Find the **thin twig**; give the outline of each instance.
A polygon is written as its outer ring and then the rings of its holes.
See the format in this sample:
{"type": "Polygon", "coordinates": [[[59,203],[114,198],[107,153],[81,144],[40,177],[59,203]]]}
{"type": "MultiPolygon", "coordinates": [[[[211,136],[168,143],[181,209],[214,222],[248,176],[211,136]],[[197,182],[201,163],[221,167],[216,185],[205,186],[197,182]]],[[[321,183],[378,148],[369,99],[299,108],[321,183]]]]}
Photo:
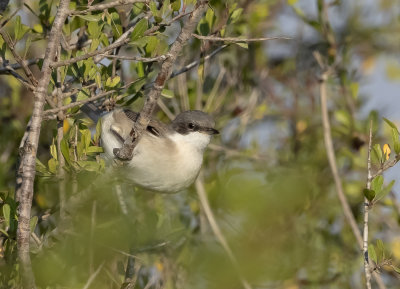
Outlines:
{"type": "Polygon", "coordinates": [[[388,162],[385,162],[378,170],[378,171],[374,173],[371,177],[373,179],[377,176],[382,174],[383,172],[397,164],[400,160],[400,154],[399,154],[394,157],[396,158],[388,162]]]}
{"type": "Polygon", "coordinates": [[[58,112],[67,110],[76,106],[90,102],[108,96],[130,86],[131,85],[137,81],[133,81],[117,89],[108,91],[101,93],[98,94],[94,96],[84,100],[74,102],[67,105],[44,111],[44,116],[48,118],[52,115],[56,115],[58,112]]]}
{"type": "Polygon", "coordinates": [[[213,232],[219,242],[225,251],[233,265],[239,276],[240,281],[245,289],[251,289],[251,286],[241,274],[238,262],[222,232],[216,220],[209,204],[203,182],[201,180],[201,173],[200,176],[196,179],[195,184],[196,190],[202,207],[213,232]]]}
{"type": "Polygon", "coordinates": [[[112,50],[125,44],[129,42],[129,36],[133,30],[135,26],[129,29],[125,32],[114,42],[108,46],[105,47],[99,50],[96,50],[92,52],[73,58],[67,60],[56,62],[51,63],[51,68],[56,68],[62,66],[66,66],[92,57],[104,54],[107,52],[112,50]]]}
{"type": "Polygon", "coordinates": [[[115,59],[124,60],[138,61],[146,63],[153,62],[161,62],[166,60],[167,56],[165,55],[161,55],[156,57],[152,57],[146,58],[147,57],[130,56],[112,55],[103,54],[99,54],[99,56],[101,56],[105,58],[111,58],[115,59]]]}
{"type": "Polygon", "coordinates": [[[145,103],[136,122],[130,134],[131,137],[128,137],[121,148],[115,148],[114,151],[115,156],[122,160],[132,160],[133,150],[151,119],[151,115],[157,103],[157,101],[166,82],[169,78],[171,74],[173,65],[177,58],[183,47],[189,39],[193,31],[204,13],[208,7],[208,1],[201,0],[197,2],[195,7],[189,18],[185,23],[178,37],[172,45],[168,54],[168,60],[164,61],[158,74],[154,84],[146,99],[145,103]]]}
{"type": "Polygon", "coordinates": [[[193,33],[192,36],[198,39],[202,40],[215,41],[219,41],[235,43],[250,42],[257,42],[273,40],[290,40],[293,38],[287,37],[275,37],[255,38],[248,38],[228,37],[224,37],[208,36],[204,36],[196,34],[193,33]]]}
{"type": "MultiPolygon", "coordinates": [[[[370,203],[366,197],[364,197],[364,215],[363,238],[363,247],[364,265],[364,269],[367,289],[371,289],[371,270],[369,265],[368,246],[368,223],[370,203]]],[[[368,173],[367,180],[367,189],[371,189],[372,174],[371,173],[371,161],[372,139],[372,119],[370,123],[369,136],[368,150],[367,169],[368,173]]]]}
{"type": "Polygon", "coordinates": [[[28,78],[30,83],[34,86],[36,86],[38,82],[30,69],[27,64],[27,61],[21,58],[15,49],[15,44],[6,32],[0,29],[0,34],[5,42],[12,53],[15,59],[20,65],[24,72],[28,78]]]}
{"type": "MultiPolygon", "coordinates": [[[[168,78],[171,79],[188,71],[192,69],[198,65],[201,61],[204,61],[209,59],[230,45],[226,44],[219,47],[206,56],[192,62],[186,65],[182,68],[176,71],[172,72],[170,77],[168,78]]],[[[149,83],[144,86],[144,89],[148,89],[154,86],[154,82],[150,82],[152,83],[149,83]]]]}
{"type": "MultiPolygon", "coordinates": [[[[0,74],[8,74],[10,73],[10,69],[13,70],[21,69],[22,67],[22,65],[18,63],[14,63],[6,66],[0,67],[0,74]]],[[[39,61],[38,57],[37,59],[33,59],[25,60],[25,62],[27,66],[31,66],[37,64],[39,61]]]]}
{"type": "Polygon", "coordinates": [[[76,15],[81,15],[89,13],[93,11],[99,11],[115,7],[129,4],[140,3],[146,3],[149,1],[143,0],[117,0],[106,3],[89,6],[84,10],[69,11],[69,15],[73,16],[76,15]]]}
{"type": "MultiPolygon", "coordinates": [[[[336,189],[337,194],[343,210],[346,219],[351,228],[354,235],[361,250],[363,249],[363,239],[355,219],[348,202],[343,190],[342,182],[338,171],[332,138],[329,118],[327,106],[327,89],[326,84],[328,77],[331,72],[327,69],[322,75],[320,81],[320,88],[321,110],[323,127],[324,139],[325,146],[328,159],[332,174],[334,178],[336,189]]],[[[373,275],[380,289],[385,289],[385,286],[381,277],[378,273],[374,272],[373,275]]]]}
{"type": "Polygon", "coordinates": [[[87,281],[84,287],[82,288],[84,289],[88,289],[101,270],[104,264],[104,262],[100,264],[100,265],[94,273],[92,274],[91,275],[87,281]]]}

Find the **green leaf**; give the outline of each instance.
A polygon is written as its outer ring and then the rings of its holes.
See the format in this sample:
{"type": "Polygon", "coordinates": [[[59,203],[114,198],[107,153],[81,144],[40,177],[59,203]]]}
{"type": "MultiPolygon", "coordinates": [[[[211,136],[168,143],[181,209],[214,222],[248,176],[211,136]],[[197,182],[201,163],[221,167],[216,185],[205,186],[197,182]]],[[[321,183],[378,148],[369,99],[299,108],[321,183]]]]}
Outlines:
{"type": "Polygon", "coordinates": [[[116,76],[114,77],[109,77],[106,81],[106,86],[110,88],[112,88],[116,86],[121,81],[120,76],[116,76]]]}
{"type": "Polygon", "coordinates": [[[171,7],[173,11],[179,11],[181,7],[181,2],[180,0],[176,0],[172,2],[171,7]]]}
{"type": "Polygon", "coordinates": [[[103,148],[98,146],[89,146],[86,150],[86,151],[88,154],[93,153],[101,153],[103,152],[103,148]]]}
{"type": "Polygon", "coordinates": [[[83,129],[85,130],[80,130],[80,131],[82,135],[81,140],[83,144],[83,146],[85,150],[90,146],[91,140],[91,133],[89,129],[83,129]]]}
{"type": "Polygon", "coordinates": [[[392,265],[392,267],[395,271],[396,272],[399,274],[400,274],[400,268],[397,267],[392,265]]]}
{"type": "Polygon", "coordinates": [[[382,199],[391,191],[393,186],[395,182],[395,180],[392,180],[389,184],[388,186],[387,186],[378,193],[376,195],[376,199],[378,200],[382,199]]]}
{"type": "Polygon", "coordinates": [[[391,129],[391,133],[394,149],[396,154],[399,154],[400,152],[400,148],[399,133],[397,129],[398,128],[393,128],[391,129]]]}
{"type": "Polygon", "coordinates": [[[64,137],[61,141],[60,146],[61,152],[64,157],[65,161],[70,165],[71,164],[70,155],[69,146],[67,141],[64,137]]]}
{"type": "Polygon", "coordinates": [[[351,126],[351,119],[350,115],[347,111],[343,110],[336,110],[334,113],[334,115],[337,121],[341,124],[348,128],[349,127],[351,126]]]}
{"type": "Polygon", "coordinates": [[[243,48],[248,49],[248,43],[242,42],[236,42],[235,44],[243,48]]]}
{"type": "Polygon", "coordinates": [[[83,14],[81,15],[76,15],[79,17],[87,21],[91,21],[96,22],[100,21],[102,17],[102,14],[92,15],[87,15],[83,14]]]}
{"type": "Polygon", "coordinates": [[[370,203],[375,197],[375,191],[370,189],[365,188],[363,191],[364,195],[370,203]]]}
{"type": "Polygon", "coordinates": [[[30,231],[33,232],[34,232],[36,226],[38,221],[38,217],[36,216],[35,216],[31,218],[30,221],[30,231]]]}
{"type": "Polygon", "coordinates": [[[381,164],[382,160],[382,150],[380,144],[375,144],[373,147],[373,152],[379,163],[380,162],[381,164]]]}
{"type": "Polygon", "coordinates": [[[391,127],[394,129],[396,129],[398,132],[397,126],[392,122],[386,118],[383,118],[386,123],[391,127]]]}
{"type": "Polygon", "coordinates": [[[243,9],[241,8],[239,8],[235,10],[231,13],[228,23],[234,23],[238,21],[243,11],[243,9]]]}
{"type": "Polygon", "coordinates": [[[43,174],[44,175],[49,175],[49,171],[48,171],[46,166],[41,162],[40,161],[39,159],[36,159],[36,171],[43,174]]]}
{"type": "Polygon", "coordinates": [[[384,260],[385,258],[385,250],[384,245],[382,241],[383,240],[378,239],[377,241],[377,245],[378,253],[379,254],[378,257],[379,259],[379,255],[381,255],[380,258],[381,256],[380,260],[384,260]]]}
{"type": "Polygon", "coordinates": [[[381,190],[383,185],[384,179],[382,175],[379,175],[373,179],[371,183],[371,187],[378,195],[381,190]]]}
{"type": "Polygon", "coordinates": [[[377,257],[374,246],[371,243],[368,247],[368,254],[369,258],[375,262],[377,264],[378,262],[377,257]]]}
{"type": "Polygon", "coordinates": [[[10,215],[11,209],[9,204],[4,204],[2,209],[3,211],[3,216],[5,220],[5,223],[7,227],[10,227],[10,220],[11,216],[10,215]]]}
{"type": "Polygon", "coordinates": [[[144,33],[148,28],[148,20],[144,18],[143,18],[136,24],[131,34],[131,41],[134,41],[138,39],[144,35],[144,33]]]}
{"type": "Polygon", "coordinates": [[[56,160],[57,160],[57,151],[56,146],[54,142],[54,138],[53,141],[53,142],[51,146],[50,147],[50,152],[52,157],[56,160]]]}
{"type": "Polygon", "coordinates": [[[173,91],[167,89],[163,89],[161,93],[161,95],[167,98],[174,98],[174,94],[173,91]]]}
{"type": "Polygon", "coordinates": [[[48,165],[49,171],[53,174],[55,174],[57,170],[57,160],[53,158],[52,158],[48,161],[48,165]]]}

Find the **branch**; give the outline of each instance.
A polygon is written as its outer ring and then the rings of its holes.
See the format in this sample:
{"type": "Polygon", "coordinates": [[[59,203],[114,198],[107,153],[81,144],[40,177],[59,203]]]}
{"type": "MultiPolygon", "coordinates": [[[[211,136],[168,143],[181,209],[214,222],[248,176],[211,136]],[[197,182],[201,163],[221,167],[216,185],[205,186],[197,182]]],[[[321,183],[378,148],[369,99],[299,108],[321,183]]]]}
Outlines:
{"type": "Polygon", "coordinates": [[[54,62],[51,63],[51,68],[56,68],[61,66],[65,66],[84,60],[94,56],[100,55],[123,45],[129,42],[128,38],[135,26],[133,26],[125,32],[114,42],[108,46],[105,47],[99,50],[94,51],[77,57],[62,61],[54,62]]]}
{"type": "MultiPolygon", "coordinates": [[[[10,64],[6,66],[0,67],[0,74],[10,74],[10,70],[14,70],[21,69],[22,67],[22,65],[18,63],[13,63],[15,64],[10,64]]],[[[37,59],[35,59],[25,60],[26,65],[29,66],[37,64],[39,61],[38,57],[37,59]]]]}
{"type": "MultiPolygon", "coordinates": [[[[322,75],[320,79],[320,92],[321,110],[323,127],[324,141],[327,155],[332,174],[334,178],[336,189],[337,194],[343,210],[346,219],[351,228],[360,249],[363,249],[363,239],[360,232],[355,219],[343,190],[342,182],[338,171],[332,138],[329,118],[327,106],[327,89],[326,84],[328,77],[331,72],[330,70],[326,70],[322,75]]],[[[386,288],[380,275],[375,272],[373,274],[376,281],[380,289],[386,288]]],[[[319,55],[317,51],[314,55],[318,62],[319,55]]],[[[324,67],[320,67],[324,69],[324,67]]]]}
{"type": "Polygon", "coordinates": [[[65,111],[66,110],[82,104],[83,104],[102,98],[107,96],[113,93],[120,91],[120,90],[130,86],[131,85],[137,81],[133,81],[115,90],[112,90],[100,93],[94,96],[84,100],[78,101],[62,106],[44,111],[43,115],[46,117],[50,116],[48,115],[56,114],[61,111],[65,111]]]}
{"type": "Polygon", "coordinates": [[[29,68],[26,61],[21,58],[15,50],[15,44],[6,32],[1,29],[0,30],[0,34],[5,42],[12,53],[16,61],[19,63],[29,80],[32,85],[36,86],[38,82],[37,81],[32,72],[29,68]]]}
{"type": "Polygon", "coordinates": [[[133,150],[138,142],[140,137],[150,121],[151,116],[161,92],[171,74],[173,65],[182,49],[190,37],[197,24],[208,7],[208,0],[203,0],[197,2],[193,11],[184,25],[178,37],[172,45],[168,55],[168,60],[164,61],[158,74],[153,87],[149,93],[141,112],[130,134],[131,137],[128,137],[121,148],[114,148],[114,153],[117,158],[124,160],[128,160],[132,159],[133,150]]]}
{"type": "Polygon", "coordinates": [[[371,176],[371,179],[373,179],[377,176],[382,174],[383,172],[397,164],[400,160],[400,154],[399,154],[394,157],[396,158],[388,162],[386,162],[380,167],[376,173],[371,176]]]}
{"type": "Polygon", "coordinates": [[[68,14],[69,0],[61,0],[51,29],[42,68],[42,75],[34,94],[34,105],[31,120],[31,124],[29,132],[22,151],[21,162],[22,173],[17,177],[22,177],[22,183],[16,192],[16,197],[19,201],[18,216],[17,240],[18,256],[21,268],[23,288],[36,288],[32,270],[29,252],[30,252],[29,242],[30,238],[30,219],[34,185],[36,160],[41,125],[43,118],[43,109],[47,93],[47,88],[49,84],[51,72],[50,64],[54,60],[62,29],[64,23],[68,14]]]}
{"type": "Polygon", "coordinates": [[[244,288],[247,289],[251,289],[251,287],[247,281],[241,275],[238,262],[231,249],[222,232],[219,227],[218,223],[216,221],[211,209],[208,201],[207,196],[203,183],[198,176],[195,183],[196,190],[202,207],[209,223],[214,234],[223,248],[224,249],[238,274],[244,288]]]}
{"type": "Polygon", "coordinates": [[[201,40],[216,41],[230,42],[234,43],[249,42],[256,42],[272,40],[290,40],[293,38],[280,36],[279,37],[275,37],[257,38],[246,38],[228,37],[224,37],[208,36],[204,36],[196,34],[193,33],[192,36],[196,38],[201,40]]]}
{"type": "Polygon", "coordinates": [[[150,1],[142,0],[115,0],[117,1],[112,1],[107,3],[94,5],[92,6],[88,6],[87,9],[83,10],[71,11],[70,10],[69,15],[73,16],[76,15],[80,15],[89,13],[93,11],[99,11],[115,7],[129,4],[140,3],[147,3],[150,1]]]}
{"type": "MultiPolygon", "coordinates": [[[[364,268],[367,289],[371,289],[371,271],[369,263],[368,248],[368,223],[370,203],[366,197],[364,197],[364,217],[363,240],[363,244],[364,268]]],[[[367,189],[371,189],[372,174],[371,173],[371,161],[372,139],[372,119],[370,123],[369,136],[368,150],[367,169],[368,173],[367,180],[367,189]]]]}
{"type": "Polygon", "coordinates": [[[140,61],[145,63],[152,62],[160,62],[165,61],[167,57],[166,55],[161,55],[156,57],[144,58],[146,57],[128,56],[113,55],[103,54],[98,55],[105,58],[110,58],[123,60],[140,61]]]}

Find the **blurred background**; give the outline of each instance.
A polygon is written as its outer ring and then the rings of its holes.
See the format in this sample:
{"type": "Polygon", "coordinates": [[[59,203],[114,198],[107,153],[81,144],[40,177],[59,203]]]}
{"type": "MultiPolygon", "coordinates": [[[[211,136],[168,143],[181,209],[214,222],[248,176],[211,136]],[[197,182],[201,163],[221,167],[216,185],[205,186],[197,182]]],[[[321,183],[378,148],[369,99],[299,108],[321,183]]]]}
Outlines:
{"type": "MultiPolygon", "coordinates": [[[[129,259],[136,288],[243,288],[246,282],[253,288],[365,288],[362,254],[346,221],[336,193],[324,146],[320,107],[319,78],[322,72],[312,53],[318,50],[324,62],[335,67],[335,73],[328,81],[328,106],[336,157],[345,193],[361,230],[364,197],[362,192],[366,185],[367,146],[369,119],[373,119],[373,144],[391,143],[390,127],[383,122],[383,117],[400,124],[400,2],[395,0],[356,1],[291,0],[285,1],[264,0],[228,1],[211,1],[207,14],[197,27],[197,34],[247,38],[282,36],[292,39],[230,44],[211,58],[200,62],[196,67],[168,81],[155,116],[166,122],[182,110],[200,109],[214,115],[221,136],[214,138],[205,155],[203,167],[196,185],[176,194],[157,194],[104,178],[105,167],[97,150],[89,153],[84,140],[91,130],[91,146],[98,146],[95,125],[75,108],[68,111],[68,117],[63,123],[65,150],[61,153],[72,158],[66,162],[66,174],[60,175],[56,144],[57,120],[43,122],[40,140],[31,227],[32,231],[31,255],[37,286],[41,288],[122,288],[129,259]],[[228,247],[221,246],[221,238],[210,225],[204,205],[199,198],[200,191],[206,192],[209,204],[228,247]]],[[[15,221],[7,210],[15,211],[14,193],[18,148],[32,110],[32,94],[14,78],[1,72],[0,79],[0,245],[0,288],[15,288],[19,270],[16,262],[15,221]]],[[[11,1],[4,15],[19,8],[18,14],[6,26],[11,35],[19,22],[27,29],[17,44],[17,51],[27,59],[41,58],[46,44],[45,37],[56,10],[57,1],[11,1]]],[[[396,183],[389,194],[373,207],[370,216],[370,244],[382,241],[384,248],[379,251],[396,266],[400,266],[400,183],[396,183]]],[[[133,86],[111,97],[117,104],[139,111],[149,90],[144,86],[153,80],[159,69],[159,64],[109,59],[96,64],[104,83],[107,75],[120,75],[122,84],[137,80],[133,86]]],[[[118,51],[118,55],[151,57],[165,53],[178,34],[182,23],[177,21],[145,42],[124,46],[118,51]]],[[[116,39],[115,30],[124,28],[125,22],[143,18],[147,10],[146,6],[138,4],[107,11],[111,20],[98,20],[103,33],[112,33],[107,37],[116,39]]],[[[176,71],[221,47],[224,42],[192,40],[185,47],[175,66],[176,71]]],[[[95,35],[85,28],[91,20],[74,17],[65,28],[66,41],[93,40],[95,35]]],[[[191,10],[194,1],[153,1],[158,12],[168,7],[160,17],[168,20],[184,9],[191,10]]],[[[399,288],[399,275],[388,265],[379,269],[387,288],[399,288]]],[[[84,82],[70,67],[64,71],[71,88],[80,88],[84,82]]],[[[385,172],[385,183],[398,179],[399,169],[395,167],[385,172]]],[[[11,52],[2,47],[3,55],[13,63],[11,52]]],[[[72,1],[77,8],[87,5],[85,1],[72,1]]],[[[87,48],[74,47],[72,56],[87,48]]],[[[149,26],[159,21],[149,17],[149,26]]],[[[31,69],[39,76],[38,64],[31,69]]],[[[85,99],[86,95],[78,94],[77,99],[85,99]]]]}

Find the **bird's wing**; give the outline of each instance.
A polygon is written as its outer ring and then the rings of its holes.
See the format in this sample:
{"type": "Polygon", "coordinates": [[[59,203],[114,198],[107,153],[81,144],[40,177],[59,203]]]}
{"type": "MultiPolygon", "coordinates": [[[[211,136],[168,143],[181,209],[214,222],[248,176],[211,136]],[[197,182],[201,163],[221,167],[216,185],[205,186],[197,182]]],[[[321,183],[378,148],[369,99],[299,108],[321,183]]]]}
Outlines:
{"type": "MultiPolygon", "coordinates": [[[[149,124],[146,129],[149,133],[153,135],[158,137],[163,136],[167,133],[167,127],[163,122],[153,119],[151,119],[149,124]]],[[[127,117],[134,122],[136,122],[139,116],[139,113],[133,111],[128,109],[123,109],[124,112],[127,117]]]]}

